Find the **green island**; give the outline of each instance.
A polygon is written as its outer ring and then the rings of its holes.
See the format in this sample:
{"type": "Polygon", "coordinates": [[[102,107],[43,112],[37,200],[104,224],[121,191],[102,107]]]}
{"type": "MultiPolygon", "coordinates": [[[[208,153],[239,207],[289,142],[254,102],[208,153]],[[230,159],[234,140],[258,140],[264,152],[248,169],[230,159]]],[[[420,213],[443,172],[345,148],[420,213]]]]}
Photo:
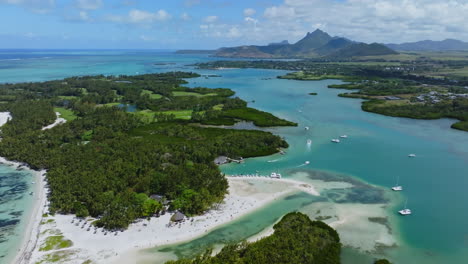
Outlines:
{"type": "MultiPolygon", "coordinates": [[[[10,160],[27,163],[32,169],[46,169],[49,191],[50,213],[75,214],[79,217],[95,217],[94,225],[114,230],[125,228],[137,218],[147,218],[164,210],[163,203],[168,202],[169,210],[178,210],[189,216],[203,213],[217,203],[222,202],[229,184],[213,161],[217,156],[226,156],[236,159],[273,154],[289,146],[284,140],[270,133],[256,130],[240,130],[203,127],[199,124],[225,122],[250,121],[260,126],[283,126],[296,124],[248,107],[246,102],[234,96],[234,92],[228,89],[188,88],[184,79],[199,77],[197,73],[172,72],[131,76],[83,76],[43,82],[7,84],[0,84],[0,111],[9,111],[12,117],[1,129],[0,155],[10,160]],[[56,111],[68,122],[49,129],[41,129],[57,120],[56,111]],[[164,200],[152,199],[155,194],[164,200]]],[[[68,246],[58,236],[42,248],[68,246]]]]}
{"type": "MultiPolygon", "coordinates": [[[[203,254],[190,259],[180,259],[176,261],[169,261],[165,264],[247,264],[251,263],[262,264],[292,264],[303,263],[328,264],[341,263],[340,257],[341,247],[342,247],[338,233],[332,228],[323,222],[319,221],[313,221],[306,215],[299,212],[293,212],[285,215],[278,223],[273,226],[274,234],[260,239],[254,242],[242,242],[225,246],[220,252],[213,256],[212,250],[208,250],[203,254]]],[[[374,261],[377,264],[390,264],[389,260],[382,259],[374,261]]]]}
{"type": "Polygon", "coordinates": [[[183,259],[175,261],[170,261],[166,264],[232,264],[236,263],[281,264],[309,263],[320,264],[336,264],[340,263],[340,258],[341,246],[339,237],[337,232],[326,224],[320,221],[311,221],[308,216],[298,212],[286,214],[273,228],[275,232],[269,236],[252,243],[244,242],[226,246],[216,255],[211,257],[213,251],[209,250],[204,254],[193,259],[183,259]]]}
{"type": "Polygon", "coordinates": [[[218,61],[196,64],[200,68],[208,69],[227,68],[259,68],[268,69],[287,70],[292,71],[277,77],[281,79],[308,81],[331,79],[338,79],[347,83],[341,84],[329,85],[329,88],[344,89],[351,91],[338,95],[342,97],[365,99],[362,104],[362,110],[390,116],[423,119],[451,118],[460,120],[453,124],[451,128],[468,131],[468,65],[467,52],[417,52],[377,56],[365,56],[330,60],[320,59],[310,59],[295,61],[271,61],[267,60],[257,61],[218,61]]]}

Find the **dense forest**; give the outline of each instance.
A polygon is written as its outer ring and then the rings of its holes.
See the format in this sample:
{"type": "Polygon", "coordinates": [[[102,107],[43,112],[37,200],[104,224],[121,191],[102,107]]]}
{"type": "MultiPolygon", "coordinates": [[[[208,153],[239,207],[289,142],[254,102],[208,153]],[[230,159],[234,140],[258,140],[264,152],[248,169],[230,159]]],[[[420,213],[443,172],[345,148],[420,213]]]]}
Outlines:
{"type": "Polygon", "coordinates": [[[340,263],[340,256],[341,246],[338,234],[335,230],[323,222],[310,220],[309,217],[301,213],[296,212],[287,214],[273,227],[274,233],[269,236],[252,243],[244,242],[237,244],[225,246],[217,255],[211,256],[211,250],[204,254],[193,259],[183,259],[176,261],[170,261],[165,264],[255,264],[336,264],[340,263]]]}
{"type": "Polygon", "coordinates": [[[8,159],[23,162],[35,169],[47,169],[47,181],[50,188],[49,196],[51,213],[73,213],[80,217],[91,216],[98,218],[97,225],[110,229],[123,229],[137,218],[149,217],[163,209],[163,204],[149,197],[154,194],[160,195],[170,202],[170,210],[179,210],[188,215],[200,214],[222,200],[227,191],[227,181],[213,161],[219,154],[234,158],[269,155],[289,146],[280,138],[270,133],[259,131],[204,128],[196,124],[212,118],[206,113],[227,112],[234,110],[257,111],[255,117],[229,116],[232,121],[242,119],[265,125],[264,120],[273,125],[286,125],[293,124],[267,113],[249,108],[245,102],[238,98],[233,98],[234,93],[228,89],[186,88],[184,78],[198,77],[193,73],[174,72],[133,76],[91,76],[67,78],[63,80],[34,83],[0,84],[0,111],[10,111],[12,118],[1,128],[0,155],[8,159]],[[69,121],[51,129],[43,130],[41,128],[54,122],[56,118],[56,111],[69,121]],[[179,118],[176,111],[193,111],[195,117],[179,118]],[[134,106],[134,112],[126,111],[126,105],[134,106]]]}

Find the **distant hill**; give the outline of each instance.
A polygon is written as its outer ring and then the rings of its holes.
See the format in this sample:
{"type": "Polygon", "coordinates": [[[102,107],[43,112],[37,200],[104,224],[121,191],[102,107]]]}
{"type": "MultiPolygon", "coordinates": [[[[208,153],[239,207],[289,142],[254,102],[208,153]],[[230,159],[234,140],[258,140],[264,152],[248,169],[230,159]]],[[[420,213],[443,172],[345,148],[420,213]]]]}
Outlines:
{"type": "Polygon", "coordinates": [[[333,53],[328,55],[327,57],[338,58],[345,58],[361,56],[373,56],[384,55],[399,54],[391,49],[381,44],[375,43],[370,44],[362,43],[354,43],[347,46],[341,49],[340,49],[333,53]]]}
{"type": "Polygon", "coordinates": [[[386,46],[390,48],[395,50],[406,51],[447,51],[464,50],[468,50],[468,43],[459,40],[451,39],[446,39],[441,41],[437,41],[427,40],[415,42],[411,42],[399,44],[386,44],[386,46]]]}
{"type": "Polygon", "coordinates": [[[286,40],[278,43],[272,43],[266,46],[254,46],[256,45],[224,48],[218,49],[214,55],[220,57],[255,58],[315,58],[320,57],[347,58],[355,56],[383,55],[396,54],[393,50],[380,44],[375,43],[371,44],[359,43],[340,37],[333,37],[322,30],[318,29],[311,33],[307,33],[305,37],[293,44],[289,44],[286,40]]]}

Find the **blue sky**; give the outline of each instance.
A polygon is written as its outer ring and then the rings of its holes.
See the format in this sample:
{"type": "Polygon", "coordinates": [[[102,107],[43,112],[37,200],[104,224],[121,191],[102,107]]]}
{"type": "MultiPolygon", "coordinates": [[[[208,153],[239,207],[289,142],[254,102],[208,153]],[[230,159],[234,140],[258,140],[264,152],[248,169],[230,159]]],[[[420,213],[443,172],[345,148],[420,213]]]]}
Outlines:
{"type": "Polygon", "coordinates": [[[344,36],[354,40],[368,42],[398,42],[432,39],[454,38],[468,40],[468,1],[459,0],[315,0],[143,0],[0,0],[0,48],[154,48],[158,49],[201,48],[213,48],[246,44],[263,44],[286,39],[294,43],[308,32],[320,28],[334,35],[344,36]]]}

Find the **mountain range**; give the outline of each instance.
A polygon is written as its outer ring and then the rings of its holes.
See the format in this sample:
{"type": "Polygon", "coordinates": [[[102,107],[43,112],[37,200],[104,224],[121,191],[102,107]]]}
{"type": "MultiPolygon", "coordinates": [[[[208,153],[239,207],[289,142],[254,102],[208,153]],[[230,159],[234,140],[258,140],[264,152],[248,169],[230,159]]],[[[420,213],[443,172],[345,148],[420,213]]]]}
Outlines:
{"type": "Polygon", "coordinates": [[[392,49],[402,51],[454,51],[458,50],[460,51],[464,50],[468,50],[468,43],[459,40],[451,39],[446,39],[441,41],[437,41],[427,40],[415,42],[411,42],[399,44],[386,44],[386,46],[392,49]]]}
{"type": "Polygon", "coordinates": [[[384,45],[376,43],[369,44],[357,42],[341,37],[333,37],[318,28],[315,32],[309,33],[303,38],[294,44],[290,44],[288,41],[284,41],[263,46],[257,46],[255,45],[221,48],[215,51],[214,56],[221,57],[256,58],[348,58],[356,56],[389,55],[398,53],[384,45]]]}

